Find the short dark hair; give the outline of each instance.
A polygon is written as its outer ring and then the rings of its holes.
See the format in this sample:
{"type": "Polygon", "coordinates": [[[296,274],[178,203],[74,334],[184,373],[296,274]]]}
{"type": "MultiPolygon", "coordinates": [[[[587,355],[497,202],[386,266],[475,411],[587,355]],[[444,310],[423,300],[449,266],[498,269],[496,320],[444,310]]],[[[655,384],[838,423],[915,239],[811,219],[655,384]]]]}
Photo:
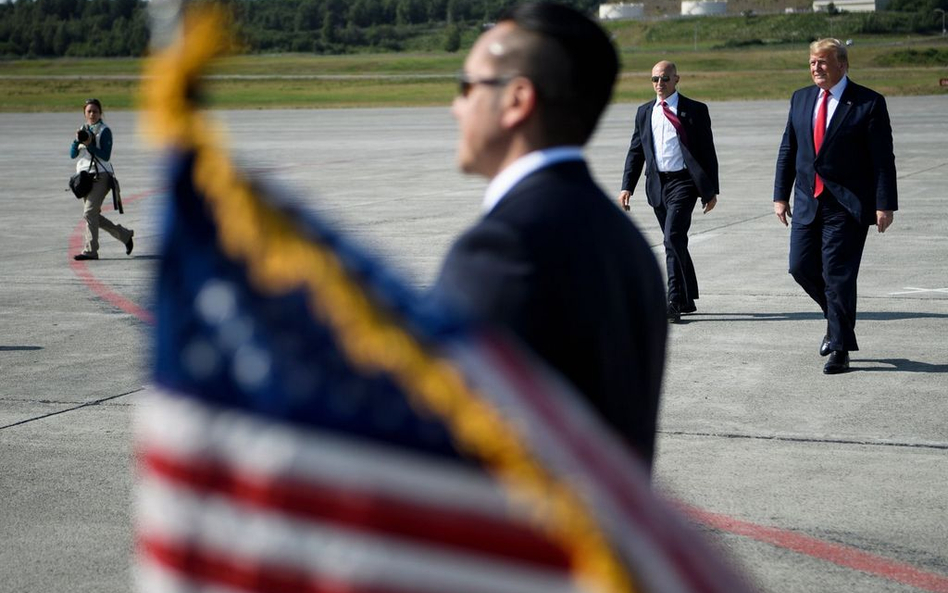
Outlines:
{"type": "Polygon", "coordinates": [[[528,41],[522,51],[510,56],[510,60],[499,59],[497,65],[530,79],[537,90],[539,111],[547,141],[553,144],[573,144],[584,145],[592,135],[605,108],[610,102],[620,63],[615,48],[604,30],[587,16],[567,6],[550,2],[533,2],[517,5],[506,12],[497,22],[511,22],[520,30],[532,34],[533,39],[528,41]]]}
{"type": "Polygon", "coordinates": [[[101,103],[98,99],[94,98],[91,98],[86,100],[84,104],[84,110],[89,104],[94,105],[99,108],[100,114],[103,110],[101,103]]]}

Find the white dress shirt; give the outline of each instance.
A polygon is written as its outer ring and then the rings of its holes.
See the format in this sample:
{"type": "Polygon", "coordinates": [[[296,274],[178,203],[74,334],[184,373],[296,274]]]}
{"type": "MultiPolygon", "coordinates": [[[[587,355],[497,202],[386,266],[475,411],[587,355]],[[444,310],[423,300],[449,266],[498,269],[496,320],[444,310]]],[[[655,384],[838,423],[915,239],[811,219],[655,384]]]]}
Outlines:
{"type": "MultiPolygon", "coordinates": [[[[673,172],[686,169],[677,132],[664,113],[662,105],[662,99],[657,98],[653,108],[651,122],[653,143],[657,167],[660,172],[673,172]]],[[[670,110],[677,115],[678,109],[679,95],[677,91],[665,100],[670,110]]]]}
{"type": "Polygon", "coordinates": [[[577,160],[583,161],[582,147],[574,146],[561,146],[528,153],[512,163],[492,179],[487,188],[483,202],[483,209],[485,213],[491,211],[509,192],[513,187],[530,174],[541,169],[561,162],[577,160]]]}
{"type": "MultiPolygon", "coordinates": [[[[840,81],[829,90],[830,94],[830,98],[827,105],[827,111],[826,126],[828,127],[838,105],[841,97],[847,85],[848,80],[848,76],[844,75],[840,81]]],[[[823,98],[824,91],[820,91],[813,114],[813,122],[815,127],[816,118],[823,98]]]]}

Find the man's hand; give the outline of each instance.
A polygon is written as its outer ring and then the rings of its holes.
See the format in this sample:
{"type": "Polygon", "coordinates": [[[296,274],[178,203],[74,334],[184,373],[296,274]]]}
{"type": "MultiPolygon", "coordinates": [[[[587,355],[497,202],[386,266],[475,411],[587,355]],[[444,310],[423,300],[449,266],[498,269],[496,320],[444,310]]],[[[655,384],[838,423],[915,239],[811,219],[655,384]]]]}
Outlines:
{"type": "Polygon", "coordinates": [[[893,211],[877,210],[877,228],[879,233],[884,233],[888,227],[892,224],[894,219],[894,215],[893,211]]]}
{"type": "Polygon", "coordinates": [[[621,190],[619,196],[619,202],[621,207],[626,211],[630,211],[630,206],[631,192],[625,190],[621,190]]]}
{"type": "Polygon", "coordinates": [[[710,200],[703,204],[703,213],[706,214],[710,212],[716,205],[717,201],[717,198],[715,194],[710,200]]]}
{"type": "Polygon", "coordinates": [[[774,211],[778,219],[786,226],[788,226],[788,218],[792,218],[790,206],[788,201],[774,201],[774,211]]]}

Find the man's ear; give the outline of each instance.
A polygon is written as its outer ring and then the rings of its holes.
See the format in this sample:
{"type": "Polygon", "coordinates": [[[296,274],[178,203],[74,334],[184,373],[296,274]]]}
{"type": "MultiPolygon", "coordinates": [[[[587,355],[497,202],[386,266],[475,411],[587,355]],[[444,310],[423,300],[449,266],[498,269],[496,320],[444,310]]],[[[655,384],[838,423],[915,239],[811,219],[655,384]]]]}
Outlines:
{"type": "Polygon", "coordinates": [[[504,127],[510,129],[520,125],[529,118],[536,108],[537,100],[536,88],[530,80],[522,76],[514,78],[506,87],[503,97],[503,114],[500,121],[504,127]]]}

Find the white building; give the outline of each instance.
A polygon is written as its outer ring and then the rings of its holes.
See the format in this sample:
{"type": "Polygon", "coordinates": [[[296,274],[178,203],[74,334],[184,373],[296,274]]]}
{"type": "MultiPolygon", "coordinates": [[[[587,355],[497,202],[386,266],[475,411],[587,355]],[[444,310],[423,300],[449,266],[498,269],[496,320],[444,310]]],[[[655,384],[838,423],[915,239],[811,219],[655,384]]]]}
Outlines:
{"type": "Polygon", "coordinates": [[[814,12],[827,11],[828,4],[832,3],[837,10],[848,12],[873,12],[879,10],[885,10],[888,4],[888,0],[814,0],[812,6],[814,12]]]}
{"type": "Polygon", "coordinates": [[[681,16],[687,16],[725,15],[727,10],[727,0],[683,0],[681,3],[681,16]]]}
{"type": "Polygon", "coordinates": [[[599,19],[604,21],[609,20],[620,20],[641,18],[644,14],[644,3],[614,3],[612,4],[601,4],[599,7],[599,19]]]}

